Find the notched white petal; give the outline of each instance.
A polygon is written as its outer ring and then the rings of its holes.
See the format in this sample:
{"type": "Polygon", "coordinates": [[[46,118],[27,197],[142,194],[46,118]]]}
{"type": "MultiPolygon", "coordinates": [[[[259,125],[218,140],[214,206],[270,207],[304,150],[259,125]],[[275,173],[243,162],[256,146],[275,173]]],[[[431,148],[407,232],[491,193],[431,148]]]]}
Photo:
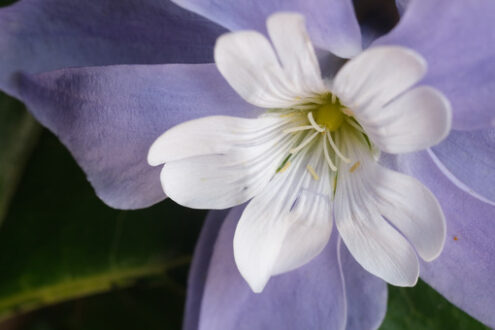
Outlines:
{"type": "MultiPolygon", "coordinates": [[[[225,155],[207,155],[166,163],[163,168],[160,178],[165,194],[176,202],[186,207],[202,209],[223,209],[244,203],[258,193],[268,182],[272,174],[264,171],[257,173],[252,172],[241,163],[249,162],[248,156],[242,154],[230,153],[225,155]]],[[[259,168],[254,164],[253,168],[259,168]]]]}
{"type": "Polygon", "coordinates": [[[311,97],[327,91],[322,79],[318,61],[313,47],[306,30],[304,17],[295,13],[278,13],[269,17],[267,21],[267,29],[277,52],[276,54],[269,41],[260,33],[253,31],[244,31],[228,33],[220,37],[217,41],[214,52],[215,63],[221,73],[236,92],[248,102],[257,106],[265,108],[285,108],[293,105],[306,97],[311,97]]]}
{"type": "Polygon", "coordinates": [[[279,118],[271,117],[265,117],[253,119],[248,119],[225,116],[211,116],[188,121],[173,127],[157,138],[150,148],[148,155],[148,164],[155,166],[171,161],[179,160],[191,157],[212,154],[221,154],[227,152],[237,145],[235,143],[249,143],[249,139],[261,135],[271,133],[270,135],[265,136],[265,140],[277,133],[271,130],[283,124],[279,118]]]}
{"type": "Polygon", "coordinates": [[[336,224],[339,232],[347,247],[356,260],[369,272],[396,286],[412,286],[416,284],[419,274],[419,265],[415,252],[405,238],[383,219],[373,202],[367,198],[366,193],[360,192],[354,183],[350,182],[348,177],[342,176],[336,193],[335,216],[336,224]]]}
{"type": "Polygon", "coordinates": [[[179,125],[168,131],[157,140],[150,150],[149,160],[150,164],[165,164],[160,176],[163,189],[167,195],[179,204],[193,208],[220,209],[231,207],[245,202],[260,192],[274,174],[298,137],[290,134],[283,134],[283,129],[290,126],[288,120],[275,117],[263,117],[256,119],[246,119],[230,117],[206,117],[179,125]]]}
{"type": "Polygon", "coordinates": [[[297,92],[302,96],[325,92],[326,89],[322,79],[318,61],[313,46],[306,29],[304,16],[294,13],[281,12],[271,15],[267,21],[267,29],[287,76],[293,84],[297,92]]]}
{"type": "Polygon", "coordinates": [[[299,267],[308,262],[322,251],[329,239],[332,227],[330,205],[329,172],[321,152],[315,152],[311,155],[299,155],[285,172],[278,173],[261,194],[257,195],[248,205],[244,211],[236,229],[234,240],[234,254],[235,260],[241,274],[251,287],[254,292],[261,292],[271,276],[289,271],[299,267]],[[308,166],[320,175],[315,177],[306,170],[308,166]]]}
{"type": "Polygon", "coordinates": [[[421,183],[417,180],[411,177],[382,167],[378,165],[374,165],[373,173],[369,180],[369,187],[368,191],[373,194],[373,198],[381,214],[400,231],[404,234],[413,245],[421,258],[427,261],[431,261],[438,257],[442,250],[445,242],[446,234],[446,226],[444,214],[435,196],[421,183]]]}
{"type": "Polygon", "coordinates": [[[282,108],[290,106],[297,96],[288,84],[288,79],[277,59],[275,52],[267,39],[260,33],[253,31],[241,31],[226,34],[217,39],[214,51],[214,57],[217,68],[234,90],[243,98],[248,102],[257,106],[265,108],[282,108]]]}
{"type": "Polygon", "coordinates": [[[410,49],[398,46],[378,46],[366,50],[345,64],[337,74],[333,84],[333,90],[345,105],[351,108],[357,116],[371,106],[380,108],[412,86],[421,79],[426,72],[427,66],[426,62],[421,55],[410,49]]]}
{"type": "MultiPolygon", "coordinates": [[[[382,205],[388,205],[388,201],[381,204],[377,201],[376,188],[382,194],[379,199],[388,198],[385,192],[389,186],[380,186],[384,183],[382,171],[374,161],[359,135],[351,134],[340,134],[338,139],[341,149],[355,162],[350,164],[340,163],[337,189],[335,199],[335,219],[338,230],[342,238],[352,255],[366,270],[392,284],[399,286],[413,286],[417,281],[419,274],[419,265],[415,251],[405,238],[385,220],[382,205]]],[[[400,221],[417,220],[405,218],[394,218],[400,221]]],[[[402,210],[403,213],[397,212],[396,214],[404,215],[409,210],[402,210]]]]}
{"type": "Polygon", "coordinates": [[[420,86],[403,94],[382,108],[371,108],[356,116],[370,138],[381,150],[391,153],[404,153],[422,150],[437,144],[447,136],[450,130],[452,118],[450,103],[442,93],[432,87],[420,86]]]}

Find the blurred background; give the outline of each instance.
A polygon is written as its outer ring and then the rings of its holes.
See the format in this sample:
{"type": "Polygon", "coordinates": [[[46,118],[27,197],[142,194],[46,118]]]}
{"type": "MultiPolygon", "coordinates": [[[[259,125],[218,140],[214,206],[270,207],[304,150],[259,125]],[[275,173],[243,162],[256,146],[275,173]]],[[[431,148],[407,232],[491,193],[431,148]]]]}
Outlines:
{"type": "MultiPolygon", "coordinates": [[[[82,171],[56,137],[38,125],[20,102],[0,93],[0,330],[155,329],[180,329],[187,286],[187,275],[195,244],[206,212],[184,208],[168,200],[148,209],[137,211],[123,211],[111,209],[98,199],[82,171]]],[[[415,288],[389,287],[388,313],[381,329],[488,329],[451,304],[420,280],[415,288]]],[[[359,19],[376,33],[382,33],[393,27],[398,18],[392,1],[360,0],[355,2],[359,19]]],[[[0,7],[15,2],[0,0],[0,7]]]]}

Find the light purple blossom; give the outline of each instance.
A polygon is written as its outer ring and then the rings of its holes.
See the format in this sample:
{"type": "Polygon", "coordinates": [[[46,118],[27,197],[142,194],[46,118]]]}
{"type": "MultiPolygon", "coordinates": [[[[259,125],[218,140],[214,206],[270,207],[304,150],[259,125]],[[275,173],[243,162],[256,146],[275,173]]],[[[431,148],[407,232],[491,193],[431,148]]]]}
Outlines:
{"type": "MultiPolygon", "coordinates": [[[[266,17],[277,11],[296,11],[306,16],[309,35],[318,49],[320,65],[333,54],[350,59],[361,51],[361,37],[351,2],[346,0],[318,1],[234,1],[176,0],[177,4],[195,13],[188,12],[171,3],[151,0],[118,2],[109,0],[86,2],[51,0],[23,0],[0,11],[0,88],[24,101],[39,121],[57,134],[86,172],[98,195],[111,206],[121,208],[146,207],[164,198],[158,178],[160,169],[148,167],[146,157],[149,146],[165,130],[187,120],[214,115],[253,117],[252,107],[235,93],[212,64],[213,45],[217,37],[228,30],[254,29],[264,33],[266,17]]],[[[421,264],[421,277],[454,303],[488,325],[495,326],[495,290],[491,282],[495,272],[494,218],[495,214],[495,113],[492,108],[495,103],[495,2],[488,0],[472,3],[460,0],[415,1],[408,5],[398,26],[371,45],[405,46],[419,52],[428,62],[427,75],[421,83],[435,87],[447,96],[452,105],[454,130],[443,143],[428,150],[400,156],[383,155],[381,162],[389,167],[417,178],[431,190],[440,202],[447,219],[447,238],[444,251],[436,261],[421,264]]],[[[247,328],[288,328],[321,327],[358,329],[375,328],[380,324],[386,309],[386,284],[360,268],[334,234],[318,257],[299,269],[279,276],[268,283],[263,294],[254,295],[238,273],[233,260],[232,237],[242,206],[231,210],[224,222],[225,211],[210,213],[199,242],[192,268],[185,327],[190,329],[247,328]]]]}

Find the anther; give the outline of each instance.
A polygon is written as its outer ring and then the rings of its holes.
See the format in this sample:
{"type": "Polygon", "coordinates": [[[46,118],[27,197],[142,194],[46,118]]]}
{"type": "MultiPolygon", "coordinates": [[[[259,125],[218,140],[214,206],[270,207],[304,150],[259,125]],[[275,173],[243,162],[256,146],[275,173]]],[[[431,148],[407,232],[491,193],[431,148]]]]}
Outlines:
{"type": "Polygon", "coordinates": [[[319,180],[319,177],[316,172],[311,165],[308,164],[306,167],[306,168],[311,175],[315,181],[319,180]]]}
{"type": "Polygon", "coordinates": [[[353,173],[360,165],[360,161],[356,161],[358,162],[355,162],[349,170],[350,173],[353,173]]]}
{"type": "Polygon", "coordinates": [[[288,169],[291,164],[290,160],[289,162],[288,160],[281,169],[280,167],[280,171],[279,169],[278,173],[282,173],[288,169]]]}
{"type": "Polygon", "coordinates": [[[284,113],[279,115],[280,118],[288,118],[293,117],[299,115],[299,113],[294,111],[286,113],[284,113]]]}
{"type": "Polygon", "coordinates": [[[322,104],[323,102],[322,98],[320,97],[307,97],[303,100],[306,102],[309,102],[317,104],[322,104]]]}
{"type": "Polygon", "coordinates": [[[351,109],[347,108],[343,108],[342,111],[345,115],[352,117],[354,117],[354,113],[351,109]]]}

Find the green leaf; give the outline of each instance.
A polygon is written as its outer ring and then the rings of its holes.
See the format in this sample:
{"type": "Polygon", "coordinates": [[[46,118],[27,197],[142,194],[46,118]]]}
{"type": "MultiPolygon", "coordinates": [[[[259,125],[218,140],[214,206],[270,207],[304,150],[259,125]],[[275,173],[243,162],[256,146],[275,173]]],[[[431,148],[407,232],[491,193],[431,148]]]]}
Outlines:
{"type": "Polygon", "coordinates": [[[383,323],[380,329],[383,330],[432,330],[455,329],[483,330],[488,328],[461,310],[457,308],[424,282],[420,280],[416,286],[412,288],[406,288],[389,286],[389,293],[387,314],[383,323]]]}
{"type": "Polygon", "coordinates": [[[14,193],[28,157],[39,135],[41,128],[32,117],[25,109],[22,103],[0,92],[0,225],[8,208],[9,203],[14,193]]]}
{"type": "Polygon", "coordinates": [[[172,269],[189,263],[196,238],[206,212],[182,208],[169,200],[149,209],[138,211],[120,211],[109,208],[98,199],[83,174],[67,151],[54,136],[45,131],[30,161],[0,233],[0,320],[21,313],[63,301],[107,291],[117,287],[128,287],[140,278],[158,276],[162,278],[172,269]]]}
{"type": "Polygon", "coordinates": [[[149,281],[140,282],[133,287],[75,300],[31,313],[28,318],[23,318],[22,330],[48,330],[52,329],[77,330],[107,330],[111,329],[128,330],[144,329],[151,330],[181,329],[182,311],[184,303],[184,294],[171,289],[165,285],[153,284],[149,281]]]}

